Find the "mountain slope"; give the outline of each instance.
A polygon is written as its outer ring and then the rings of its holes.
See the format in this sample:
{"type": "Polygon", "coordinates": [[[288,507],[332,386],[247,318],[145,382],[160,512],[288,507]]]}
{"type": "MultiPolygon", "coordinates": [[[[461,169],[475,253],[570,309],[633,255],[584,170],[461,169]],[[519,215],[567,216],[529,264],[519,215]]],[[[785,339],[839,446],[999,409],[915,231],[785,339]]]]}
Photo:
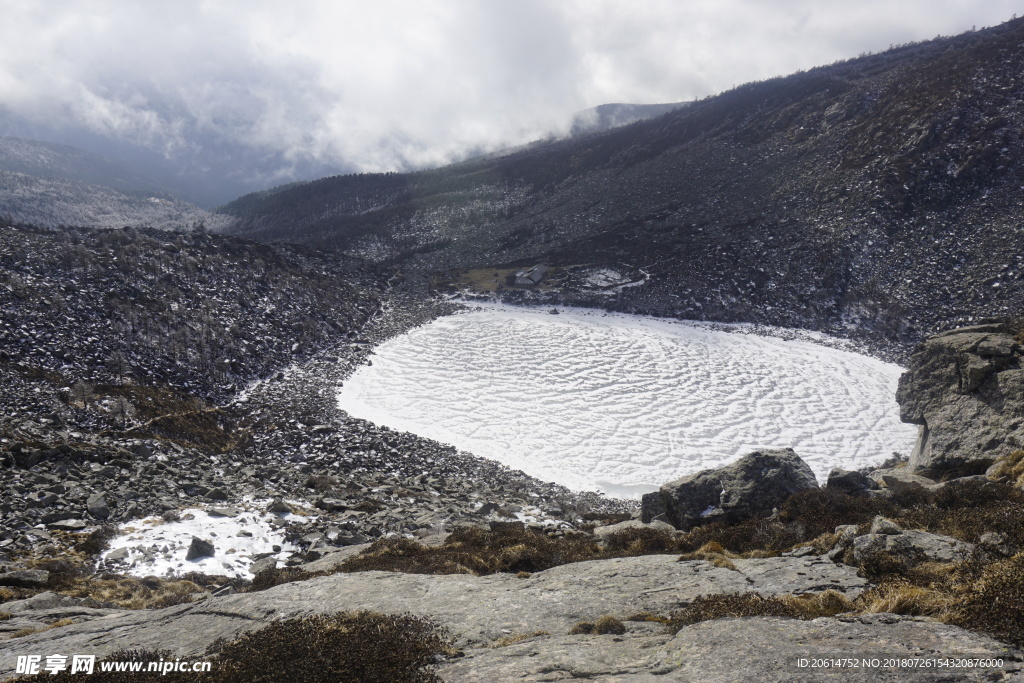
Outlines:
{"type": "Polygon", "coordinates": [[[334,177],[240,200],[220,209],[237,219],[232,231],[258,239],[298,241],[434,271],[544,262],[554,265],[593,263],[640,267],[651,276],[644,286],[625,289],[604,302],[612,308],[690,318],[754,321],[815,328],[908,346],[935,328],[1019,311],[1024,233],[1020,226],[1024,115],[1024,19],[990,29],[935,40],[742,87],[651,120],[600,133],[534,147],[497,159],[478,160],[410,175],[334,177]]]}
{"type": "Polygon", "coordinates": [[[97,228],[148,227],[170,230],[184,230],[200,224],[215,230],[228,223],[222,215],[214,214],[181,200],[165,195],[123,192],[112,188],[64,178],[36,177],[20,173],[0,171],[0,215],[13,222],[48,227],[71,225],[97,228]]]}
{"type": "Polygon", "coordinates": [[[97,185],[102,185],[126,192],[140,191],[157,194],[169,191],[166,182],[151,176],[134,165],[128,162],[92,153],[72,146],[4,136],[0,138],[0,170],[47,178],[65,178],[97,185]]]}

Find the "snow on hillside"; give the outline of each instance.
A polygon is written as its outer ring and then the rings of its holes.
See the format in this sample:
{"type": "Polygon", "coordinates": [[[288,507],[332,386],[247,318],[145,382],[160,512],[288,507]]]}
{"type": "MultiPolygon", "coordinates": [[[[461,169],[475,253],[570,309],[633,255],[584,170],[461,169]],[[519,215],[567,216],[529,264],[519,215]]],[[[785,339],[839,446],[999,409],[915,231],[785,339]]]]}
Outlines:
{"type": "Polygon", "coordinates": [[[371,364],[358,369],[339,392],[339,406],[353,416],[442,441],[548,480],[579,489],[601,490],[615,496],[637,496],[681,475],[726,464],[758,447],[793,447],[822,481],[831,467],[857,468],[912,449],[917,427],[900,423],[894,395],[901,367],[813,341],[816,334],[778,330],[778,336],[758,333],[748,326],[709,325],[578,309],[561,309],[559,316],[544,310],[489,306],[470,313],[443,318],[379,346],[371,364]]]}
{"type": "Polygon", "coordinates": [[[167,230],[185,230],[200,222],[212,231],[220,230],[231,221],[228,217],[206,211],[181,200],[130,194],[106,187],[63,178],[43,178],[0,170],[0,216],[14,222],[54,228],[63,225],[100,228],[149,227],[167,230]]]}

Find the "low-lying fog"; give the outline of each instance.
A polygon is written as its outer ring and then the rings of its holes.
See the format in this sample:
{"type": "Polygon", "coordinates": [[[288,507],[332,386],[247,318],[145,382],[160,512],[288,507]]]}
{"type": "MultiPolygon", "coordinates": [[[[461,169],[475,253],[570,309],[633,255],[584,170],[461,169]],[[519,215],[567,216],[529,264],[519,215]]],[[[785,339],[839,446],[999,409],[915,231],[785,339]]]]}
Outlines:
{"type": "Polygon", "coordinates": [[[757,334],[748,326],[707,325],[578,309],[560,309],[558,316],[542,310],[488,305],[481,310],[443,318],[379,346],[370,366],[360,367],[339,391],[339,405],[351,415],[441,441],[574,489],[600,490],[615,496],[635,496],[685,474],[728,463],[758,447],[791,447],[810,464],[821,482],[833,466],[854,469],[912,449],[917,427],[900,423],[894,395],[901,368],[870,357],[813,342],[814,333],[776,330],[777,337],[757,334]]]}

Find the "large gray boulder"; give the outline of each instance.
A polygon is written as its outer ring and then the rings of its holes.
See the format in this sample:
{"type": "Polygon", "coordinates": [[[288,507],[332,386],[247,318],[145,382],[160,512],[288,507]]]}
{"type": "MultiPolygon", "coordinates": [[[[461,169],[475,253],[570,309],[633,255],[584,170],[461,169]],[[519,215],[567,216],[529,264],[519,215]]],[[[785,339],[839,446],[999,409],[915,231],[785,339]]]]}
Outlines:
{"type": "Polygon", "coordinates": [[[642,501],[642,519],[646,522],[661,514],[677,529],[687,530],[694,526],[720,521],[730,524],[769,514],[792,494],[818,487],[815,477],[809,466],[791,449],[765,450],[753,451],[732,464],[716,470],[705,470],[663,485],[659,491],[644,495],[642,501]]]}
{"type": "Polygon", "coordinates": [[[900,378],[897,396],[903,421],[920,425],[919,437],[910,458],[910,467],[936,479],[954,470],[959,474],[980,474],[998,458],[1024,447],[1024,370],[1021,366],[1022,347],[1004,325],[981,325],[942,333],[929,338],[914,351],[908,371],[900,378]]]}

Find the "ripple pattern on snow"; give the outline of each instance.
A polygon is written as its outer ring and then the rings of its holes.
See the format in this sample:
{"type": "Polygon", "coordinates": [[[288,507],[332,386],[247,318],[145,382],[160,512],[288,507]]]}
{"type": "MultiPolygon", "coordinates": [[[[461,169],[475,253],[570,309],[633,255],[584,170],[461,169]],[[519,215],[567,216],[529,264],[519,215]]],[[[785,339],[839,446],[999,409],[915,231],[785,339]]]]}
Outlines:
{"type": "Polygon", "coordinates": [[[917,427],[900,423],[894,395],[901,368],[869,357],[806,341],[725,331],[698,324],[570,309],[556,316],[543,311],[490,306],[481,311],[443,318],[379,346],[372,365],[360,368],[339,391],[339,406],[351,415],[444,442],[572,488],[602,490],[614,495],[637,495],[685,474],[726,464],[758,447],[791,447],[808,462],[821,481],[832,466],[856,468],[911,449],[917,427]]]}

